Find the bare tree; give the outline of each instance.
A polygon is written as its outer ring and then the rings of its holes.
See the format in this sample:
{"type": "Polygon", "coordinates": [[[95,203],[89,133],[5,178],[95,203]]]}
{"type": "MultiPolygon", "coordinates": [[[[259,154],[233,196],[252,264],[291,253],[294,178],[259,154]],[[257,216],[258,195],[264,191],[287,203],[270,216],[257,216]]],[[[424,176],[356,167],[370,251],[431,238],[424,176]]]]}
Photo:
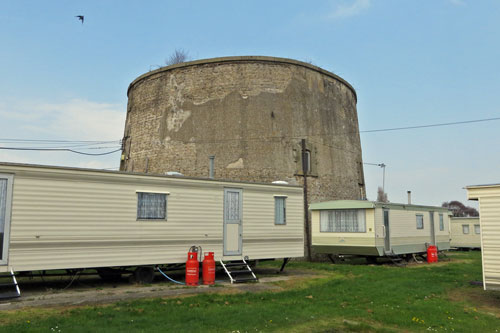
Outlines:
{"type": "Polygon", "coordinates": [[[474,217],[479,216],[479,213],[475,208],[467,206],[460,202],[455,200],[456,201],[444,202],[441,206],[447,208],[452,211],[454,217],[474,217]]]}
{"type": "Polygon", "coordinates": [[[176,49],[173,54],[169,56],[169,58],[165,60],[165,64],[168,66],[180,63],[185,62],[189,60],[189,57],[188,52],[182,49],[176,49]]]}
{"type": "Polygon", "coordinates": [[[377,201],[380,202],[389,202],[388,198],[387,193],[386,194],[382,188],[383,187],[378,187],[377,196],[377,201]]]}

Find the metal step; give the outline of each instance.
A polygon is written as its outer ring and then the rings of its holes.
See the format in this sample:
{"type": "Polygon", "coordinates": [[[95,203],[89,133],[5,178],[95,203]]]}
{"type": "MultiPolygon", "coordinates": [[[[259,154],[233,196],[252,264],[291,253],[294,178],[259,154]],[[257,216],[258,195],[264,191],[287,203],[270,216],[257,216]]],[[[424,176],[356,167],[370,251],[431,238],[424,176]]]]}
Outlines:
{"type": "Polygon", "coordinates": [[[0,286],[0,299],[7,299],[20,297],[20,291],[15,275],[11,268],[10,275],[1,275],[0,278],[7,278],[12,280],[12,282],[5,283],[1,283],[0,286]]]}
{"type": "Polygon", "coordinates": [[[229,270],[231,274],[239,274],[246,273],[248,274],[252,272],[248,270],[240,270],[232,271],[234,270],[229,270]]]}
{"type": "Polygon", "coordinates": [[[245,267],[247,266],[246,262],[230,262],[225,264],[226,267],[245,267]]]}
{"type": "Polygon", "coordinates": [[[258,280],[251,268],[243,258],[240,262],[234,262],[224,263],[221,258],[220,262],[221,265],[228,276],[229,276],[231,283],[239,283],[253,281],[258,281],[258,280]],[[238,274],[251,274],[251,276],[243,277],[238,274]],[[235,267],[242,268],[247,268],[243,270],[239,269],[233,270],[230,269],[235,267]]]}
{"type": "Polygon", "coordinates": [[[238,278],[234,280],[234,283],[240,283],[252,281],[257,281],[257,279],[253,277],[249,277],[247,278],[238,278]]]}
{"type": "Polygon", "coordinates": [[[17,298],[21,296],[16,292],[18,291],[11,291],[13,292],[8,292],[0,293],[0,300],[4,300],[8,299],[17,298]]]}

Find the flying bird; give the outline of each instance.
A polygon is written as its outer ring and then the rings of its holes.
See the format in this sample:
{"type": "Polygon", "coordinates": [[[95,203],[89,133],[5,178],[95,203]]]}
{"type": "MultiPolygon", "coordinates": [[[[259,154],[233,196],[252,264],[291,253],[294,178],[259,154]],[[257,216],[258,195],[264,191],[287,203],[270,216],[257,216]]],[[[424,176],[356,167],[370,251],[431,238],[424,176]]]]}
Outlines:
{"type": "Polygon", "coordinates": [[[74,16],[80,20],[83,25],[84,21],[84,16],[83,15],[74,16]]]}

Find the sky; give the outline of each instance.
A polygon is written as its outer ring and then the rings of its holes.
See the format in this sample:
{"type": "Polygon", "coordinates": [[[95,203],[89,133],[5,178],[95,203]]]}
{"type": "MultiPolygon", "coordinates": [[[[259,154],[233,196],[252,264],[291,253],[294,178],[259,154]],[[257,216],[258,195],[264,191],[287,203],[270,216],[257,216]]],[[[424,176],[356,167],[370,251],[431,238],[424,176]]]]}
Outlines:
{"type": "MultiPolygon", "coordinates": [[[[282,57],[311,62],[344,78],[356,89],[358,98],[357,108],[360,131],[463,121],[500,117],[500,0],[422,0],[238,1],[4,1],[0,3],[0,147],[66,147],[88,153],[105,153],[118,149],[123,133],[127,101],[127,86],[138,76],[165,64],[165,59],[177,49],[185,50],[192,60],[224,56],[257,55],[282,57]],[[22,142],[18,140],[66,140],[70,142],[22,142]],[[76,17],[84,14],[83,25],[76,17]]],[[[476,123],[400,131],[366,132],[360,134],[364,162],[385,165],[385,189],[391,202],[406,202],[407,190],[412,190],[413,204],[440,205],[443,201],[458,200],[477,207],[476,202],[466,201],[465,185],[500,182],[500,120],[476,123]]],[[[0,161],[84,167],[118,169],[120,152],[100,156],[81,155],[69,152],[0,150],[0,161]]],[[[366,164],[364,168],[368,199],[375,200],[377,189],[383,182],[382,167],[366,164]]]]}

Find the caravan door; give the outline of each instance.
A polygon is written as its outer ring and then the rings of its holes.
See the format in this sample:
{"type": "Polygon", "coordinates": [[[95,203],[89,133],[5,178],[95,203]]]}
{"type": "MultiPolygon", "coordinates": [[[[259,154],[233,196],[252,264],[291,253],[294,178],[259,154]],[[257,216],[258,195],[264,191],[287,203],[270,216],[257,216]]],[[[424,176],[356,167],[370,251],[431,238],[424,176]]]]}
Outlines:
{"type": "Polygon", "coordinates": [[[0,174],[0,265],[7,265],[8,261],[9,239],[10,222],[11,212],[12,188],[13,179],[13,175],[0,174]]]}
{"type": "Polygon", "coordinates": [[[242,189],[226,188],[224,191],[224,226],[223,255],[242,255],[242,189]]]}
{"type": "Polygon", "coordinates": [[[434,213],[432,210],[430,213],[429,211],[430,223],[430,241],[431,245],[436,245],[435,227],[434,222],[434,213]]]}
{"type": "Polygon", "coordinates": [[[390,232],[389,214],[389,210],[384,208],[383,213],[384,233],[384,238],[385,236],[384,243],[384,249],[386,253],[391,251],[390,232]]]}

